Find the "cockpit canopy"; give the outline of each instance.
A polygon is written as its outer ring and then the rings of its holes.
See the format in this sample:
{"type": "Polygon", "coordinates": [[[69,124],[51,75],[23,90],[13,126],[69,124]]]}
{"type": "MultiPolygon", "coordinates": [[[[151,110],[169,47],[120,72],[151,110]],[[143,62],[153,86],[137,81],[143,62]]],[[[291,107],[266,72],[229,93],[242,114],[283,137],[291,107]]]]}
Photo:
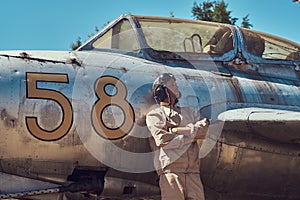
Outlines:
{"type": "Polygon", "coordinates": [[[276,36],[256,31],[241,28],[241,30],[245,39],[244,45],[245,49],[248,53],[252,53],[253,55],[267,59],[293,60],[297,60],[300,61],[300,45],[276,36]]]}
{"type": "Polygon", "coordinates": [[[300,61],[300,48],[299,44],[271,35],[259,32],[223,24],[181,19],[156,17],[145,17],[128,15],[124,15],[113,22],[78,49],[81,50],[119,50],[132,53],[141,54],[157,59],[169,59],[176,60],[186,56],[198,60],[202,58],[209,57],[224,59],[229,59],[234,57],[238,51],[237,49],[242,49],[246,57],[254,56],[264,59],[296,60],[300,61]]]}

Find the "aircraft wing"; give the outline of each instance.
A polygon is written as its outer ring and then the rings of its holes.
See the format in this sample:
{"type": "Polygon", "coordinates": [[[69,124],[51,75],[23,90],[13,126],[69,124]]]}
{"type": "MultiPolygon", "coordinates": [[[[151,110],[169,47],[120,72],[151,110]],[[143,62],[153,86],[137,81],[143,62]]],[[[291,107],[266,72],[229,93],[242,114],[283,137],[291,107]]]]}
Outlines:
{"type": "Polygon", "coordinates": [[[280,142],[289,143],[300,143],[300,112],[294,111],[284,110],[265,108],[258,108],[253,107],[249,108],[242,108],[231,110],[226,111],[222,113],[218,116],[218,120],[223,121],[224,123],[223,130],[228,131],[237,132],[246,132],[270,139],[280,142]]]}

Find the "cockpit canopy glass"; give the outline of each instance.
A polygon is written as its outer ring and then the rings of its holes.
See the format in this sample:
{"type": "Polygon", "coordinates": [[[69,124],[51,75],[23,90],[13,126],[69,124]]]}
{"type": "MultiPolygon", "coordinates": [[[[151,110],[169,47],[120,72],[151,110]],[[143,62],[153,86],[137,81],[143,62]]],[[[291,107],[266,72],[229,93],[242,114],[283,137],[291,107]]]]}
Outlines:
{"type": "Polygon", "coordinates": [[[300,45],[284,39],[271,35],[263,33],[256,31],[246,29],[242,29],[245,41],[245,50],[253,55],[267,59],[271,59],[292,60],[296,60],[300,61],[300,45]]]}
{"type": "Polygon", "coordinates": [[[177,53],[206,53],[216,55],[222,55],[227,52],[233,49],[233,34],[231,29],[227,26],[223,26],[207,23],[203,23],[195,21],[181,20],[183,21],[168,19],[145,18],[140,18],[139,21],[147,43],[152,49],[159,51],[167,51],[177,53]]]}
{"type": "MultiPolygon", "coordinates": [[[[205,58],[207,56],[219,57],[223,59],[231,59],[235,55],[232,53],[227,53],[237,48],[237,41],[243,38],[234,38],[233,27],[228,25],[200,21],[171,18],[148,17],[138,16],[130,16],[130,15],[115,21],[89,42],[81,49],[96,49],[121,50],[127,52],[139,53],[144,49],[148,49],[144,53],[151,56],[158,54],[158,59],[177,59],[188,58],[193,58],[197,59],[201,57],[205,58]]],[[[247,29],[241,28],[243,34],[244,42],[238,44],[244,45],[244,49],[250,57],[277,60],[281,60],[300,61],[300,45],[291,41],[279,37],[264,33],[247,29]]],[[[157,57],[153,57],[155,60],[157,57]]]]}
{"type": "Polygon", "coordinates": [[[105,33],[92,44],[93,48],[100,49],[117,49],[132,52],[136,52],[140,50],[139,45],[134,32],[130,23],[128,19],[123,19],[105,33]]]}
{"type": "Polygon", "coordinates": [[[128,19],[122,19],[108,30],[92,43],[92,47],[95,49],[117,49],[132,52],[138,52],[143,48],[152,48],[153,50],[160,51],[178,53],[201,54],[207,54],[219,56],[233,49],[233,31],[227,26],[219,25],[188,20],[171,19],[167,18],[143,17],[137,17],[139,30],[134,30],[128,19]]]}

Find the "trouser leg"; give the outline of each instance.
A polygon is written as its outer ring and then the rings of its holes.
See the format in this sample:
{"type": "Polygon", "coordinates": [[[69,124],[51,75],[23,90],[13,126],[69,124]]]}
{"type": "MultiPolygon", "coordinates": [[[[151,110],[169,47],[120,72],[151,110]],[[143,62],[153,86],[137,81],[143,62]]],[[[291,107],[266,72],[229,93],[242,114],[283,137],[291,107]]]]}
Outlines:
{"type": "Polygon", "coordinates": [[[189,200],[203,200],[205,199],[204,195],[204,191],[202,183],[200,178],[200,174],[195,174],[191,173],[193,174],[186,174],[186,194],[186,199],[189,200]]]}
{"type": "Polygon", "coordinates": [[[189,174],[179,173],[165,173],[160,176],[160,180],[161,198],[163,200],[205,200],[203,186],[200,178],[200,174],[194,173],[189,174]]]}
{"type": "Polygon", "coordinates": [[[160,183],[159,181],[161,192],[161,199],[164,200],[185,200],[184,191],[184,184],[183,180],[179,177],[180,175],[173,173],[165,173],[161,175],[160,176],[160,183]]]}

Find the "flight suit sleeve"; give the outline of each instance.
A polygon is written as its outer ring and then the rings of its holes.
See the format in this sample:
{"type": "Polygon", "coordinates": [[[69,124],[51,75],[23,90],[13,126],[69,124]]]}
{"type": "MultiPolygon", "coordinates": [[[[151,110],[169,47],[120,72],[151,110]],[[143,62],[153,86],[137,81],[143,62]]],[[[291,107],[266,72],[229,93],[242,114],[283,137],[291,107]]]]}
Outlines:
{"type": "Polygon", "coordinates": [[[194,141],[190,138],[186,137],[182,134],[175,134],[169,131],[168,132],[168,127],[166,125],[166,121],[165,117],[163,113],[158,111],[159,112],[151,112],[147,114],[146,119],[146,123],[149,130],[151,134],[154,139],[156,146],[166,149],[182,148],[181,147],[186,144],[194,141]]]}

